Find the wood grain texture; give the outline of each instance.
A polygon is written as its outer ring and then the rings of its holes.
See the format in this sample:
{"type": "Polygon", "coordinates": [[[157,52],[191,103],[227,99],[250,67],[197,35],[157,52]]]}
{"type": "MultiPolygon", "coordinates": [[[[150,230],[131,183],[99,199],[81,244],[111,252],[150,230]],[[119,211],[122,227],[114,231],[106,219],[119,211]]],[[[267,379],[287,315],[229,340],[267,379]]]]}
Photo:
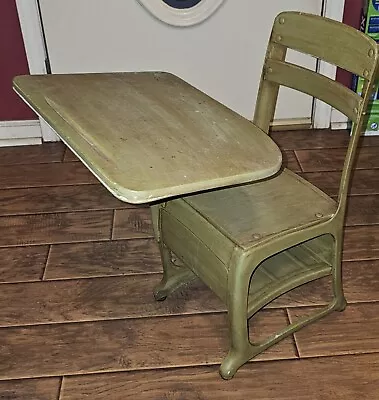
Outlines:
{"type": "MultiPolygon", "coordinates": [[[[341,130],[321,129],[315,130],[309,129],[307,130],[283,131],[274,131],[270,133],[270,137],[275,141],[282,151],[285,150],[292,150],[296,151],[304,149],[324,149],[326,150],[334,148],[343,148],[345,152],[350,139],[349,130],[341,130]]],[[[361,136],[359,143],[359,147],[375,147],[379,146],[379,136],[361,136]]]]}
{"type": "MultiPolygon", "coordinates": [[[[293,229],[299,230],[309,224],[315,224],[321,219],[316,215],[320,213],[325,219],[336,212],[336,203],[324,194],[288,170],[284,170],[281,174],[271,179],[249,185],[240,186],[183,197],[183,200],[199,213],[193,217],[195,221],[199,221],[203,218],[210,221],[219,231],[224,233],[229,239],[245,248],[271,237],[277,237],[293,229]],[[276,214],[274,213],[285,204],[285,212],[276,214]],[[304,204],[312,204],[312,207],[304,207],[304,204]]],[[[200,230],[200,222],[198,222],[198,230],[194,231],[197,235],[200,230]]],[[[181,219],[181,213],[174,217],[181,219]]],[[[173,200],[174,203],[181,200],[173,200]]]]}
{"type": "MultiPolygon", "coordinates": [[[[344,262],[342,267],[343,273],[343,284],[345,295],[348,303],[371,302],[379,301],[379,260],[368,260],[366,261],[358,261],[344,262]]],[[[323,278],[302,286],[284,295],[272,303],[271,307],[291,307],[325,305],[332,299],[332,294],[331,277],[323,278]]]]}
{"type": "MultiPolygon", "coordinates": [[[[300,357],[307,357],[326,356],[348,354],[379,353],[378,329],[379,331],[379,303],[363,303],[359,304],[349,305],[343,313],[336,312],[329,315],[316,324],[312,324],[295,333],[296,342],[300,357]]],[[[313,309],[296,308],[288,310],[290,320],[293,321],[303,315],[309,314],[313,309]]]]}
{"type": "Polygon", "coordinates": [[[133,240],[119,240],[99,242],[80,243],[53,245],[51,248],[45,272],[45,279],[60,279],[85,278],[107,276],[117,276],[139,274],[157,273],[162,271],[161,261],[158,246],[154,239],[137,239],[133,240]]]}
{"type": "Polygon", "coordinates": [[[37,281],[41,279],[45,265],[48,253],[48,246],[28,246],[24,247],[4,248],[0,248],[0,282],[14,282],[37,281]]]}
{"type": "MultiPolygon", "coordinates": [[[[228,345],[228,327],[226,314],[209,314],[172,317],[163,317],[67,324],[43,325],[0,329],[0,345],[2,349],[0,356],[0,375],[1,379],[53,376],[98,372],[106,372],[195,365],[218,364],[227,353],[228,345]]],[[[270,334],[288,322],[283,310],[271,310],[260,313],[252,322],[252,330],[260,336],[270,334]]],[[[288,338],[259,356],[259,360],[296,358],[291,338],[288,338]]]]}
{"type": "Polygon", "coordinates": [[[143,238],[152,237],[154,236],[152,224],[151,219],[151,213],[149,208],[137,208],[131,209],[115,210],[113,228],[112,239],[122,239],[143,238]]]}
{"type": "Polygon", "coordinates": [[[346,130],[339,130],[333,131],[329,129],[321,130],[310,130],[288,131],[283,131],[273,132],[270,134],[271,138],[275,141],[282,150],[314,149],[322,149],[326,147],[330,148],[339,147],[346,148],[349,142],[349,132],[346,130]]]}
{"type": "MultiPolygon", "coordinates": [[[[201,272],[197,271],[200,277],[205,277],[209,272],[217,270],[226,272],[226,266],[229,261],[235,245],[235,243],[228,239],[226,234],[207,223],[206,219],[201,217],[197,210],[188,204],[192,200],[192,196],[188,203],[182,199],[178,199],[168,202],[161,214],[161,235],[166,244],[173,240],[176,253],[180,258],[190,266],[196,267],[200,258],[200,252],[203,256],[203,263],[205,270],[201,272]],[[207,243],[205,249],[201,243],[207,243]],[[214,269],[210,267],[214,264],[214,269]],[[219,270],[216,265],[221,268],[219,270]]],[[[224,275],[225,280],[218,276],[210,287],[216,286],[223,281],[226,285],[226,275],[224,275]]]]}
{"type": "Polygon", "coordinates": [[[66,148],[63,160],[65,162],[76,162],[80,161],[78,157],[67,147],[66,148]]]}
{"type": "Polygon", "coordinates": [[[294,152],[295,151],[284,151],[282,152],[283,158],[283,166],[293,171],[294,172],[298,172],[302,171],[299,163],[294,152]]]}
{"type": "Polygon", "coordinates": [[[379,258],[379,225],[372,225],[370,226],[365,226],[347,227],[345,230],[343,250],[343,260],[362,260],[375,259],[379,258]]]}
{"type": "Polygon", "coordinates": [[[361,195],[357,196],[350,196],[348,200],[347,208],[346,226],[359,225],[368,225],[375,224],[379,223],[379,195],[361,195]]]}
{"type": "Polygon", "coordinates": [[[262,399],[267,400],[338,400],[355,399],[372,400],[379,397],[379,367],[376,354],[346,357],[331,357],[308,360],[296,360],[250,363],[241,368],[232,381],[220,381],[216,367],[183,368],[172,370],[166,370],[103,374],[64,378],[62,389],[61,400],[81,400],[88,397],[92,400],[123,400],[127,398],[132,398],[138,400],[230,400],[262,399]]]}
{"type": "Polygon", "coordinates": [[[281,153],[273,141],[262,131],[239,115],[172,74],[160,72],[142,72],[136,73],[82,74],[32,76],[15,77],[14,88],[25,101],[53,127],[63,140],[96,175],[114,195],[124,201],[135,203],[145,203],[172,196],[265,178],[277,172],[281,165],[281,153]]]}
{"type": "Polygon", "coordinates": [[[375,135],[371,136],[367,136],[363,135],[365,136],[361,136],[359,146],[363,147],[367,146],[371,146],[369,147],[375,146],[373,147],[379,146],[379,136],[375,135]]]}
{"type": "MultiPolygon", "coordinates": [[[[320,149],[296,150],[295,153],[300,163],[301,167],[304,172],[325,171],[329,171],[342,170],[346,152],[346,148],[338,148],[334,149],[320,149]]],[[[360,147],[357,151],[357,159],[355,164],[355,168],[360,169],[374,169],[379,168],[379,157],[378,159],[379,149],[376,147],[360,147]]]]}
{"type": "Polygon", "coordinates": [[[100,184],[91,184],[87,185],[80,185],[58,186],[15,189],[8,189],[0,190],[0,215],[14,215],[38,213],[46,213],[111,209],[135,207],[133,205],[119,201],[113,196],[100,184]]]}
{"type": "Polygon", "coordinates": [[[314,185],[322,190],[330,196],[337,196],[338,194],[339,186],[341,178],[341,172],[339,171],[336,172],[332,171],[327,173],[321,172],[304,173],[300,173],[301,176],[310,182],[314,185]]]}
{"type": "Polygon", "coordinates": [[[11,147],[4,147],[0,148],[0,165],[2,166],[9,165],[43,163],[62,162],[65,150],[65,146],[60,141],[55,143],[45,143],[42,145],[25,146],[11,147]]]}
{"type": "Polygon", "coordinates": [[[0,170],[0,187],[3,189],[19,188],[38,187],[65,185],[74,185],[98,183],[98,180],[80,163],[52,163],[48,164],[40,164],[20,165],[14,166],[10,165],[2,166],[0,170]]]}
{"type": "Polygon", "coordinates": [[[53,400],[58,399],[61,385],[61,378],[47,378],[43,379],[32,379],[22,380],[0,381],[0,399],[5,400],[53,400]]]}
{"type": "Polygon", "coordinates": [[[358,115],[357,111],[362,105],[363,101],[362,97],[345,86],[323,75],[298,65],[296,65],[280,60],[267,59],[265,65],[265,79],[307,94],[320,100],[328,104],[341,112],[345,115],[353,122],[357,122],[358,115]]]}
{"type": "Polygon", "coordinates": [[[121,277],[93,278],[89,279],[69,280],[12,284],[2,284],[0,292],[0,327],[56,323],[105,320],[191,314],[225,311],[225,307],[219,299],[205,285],[199,284],[181,290],[169,297],[166,301],[158,302],[153,298],[153,288],[160,282],[161,274],[150,274],[146,275],[132,275],[121,277]]]}
{"type": "MultiPolygon", "coordinates": [[[[368,169],[363,170],[357,170],[353,171],[350,190],[350,194],[379,194],[379,175],[376,170],[368,169]]],[[[302,176],[313,184],[318,187],[330,196],[336,196],[338,192],[341,175],[340,171],[332,171],[327,173],[323,172],[317,172],[301,173],[302,176]]]]}
{"type": "MultiPolygon", "coordinates": [[[[133,275],[102,278],[78,279],[33,283],[2,285],[0,293],[0,326],[14,326],[38,324],[146,317],[185,314],[195,314],[226,311],[226,307],[213,292],[198,280],[179,290],[162,302],[157,302],[153,297],[153,288],[160,282],[161,274],[152,273],[148,274],[133,275]]],[[[343,266],[344,286],[346,298],[351,303],[379,301],[379,259],[370,261],[345,262],[343,266]]],[[[332,292],[330,278],[324,278],[298,288],[281,297],[267,307],[269,308],[323,305],[330,301],[332,292]]]]}
{"type": "Polygon", "coordinates": [[[111,233],[113,211],[94,211],[71,213],[39,214],[16,216],[0,217],[0,246],[14,246],[34,244],[43,244],[62,243],[84,241],[109,240],[111,233]]]}
{"type": "MultiPolygon", "coordinates": [[[[375,373],[377,354],[294,361],[250,363],[242,368],[231,382],[222,382],[217,373],[218,366],[199,367],[213,357],[218,363],[226,353],[228,333],[225,314],[216,314],[224,320],[208,330],[207,323],[187,323],[181,318],[204,317],[204,313],[224,311],[225,306],[198,280],[161,303],[155,303],[151,295],[151,288],[158,280],[161,266],[158,248],[152,239],[110,240],[93,242],[52,244],[44,279],[65,281],[6,285],[0,284],[1,321],[9,328],[1,328],[3,358],[0,362],[6,369],[5,353],[11,358],[15,351],[17,366],[11,366],[12,377],[37,376],[44,375],[52,375],[69,370],[77,376],[64,379],[62,399],[102,398],[123,399],[127,396],[144,399],[202,398],[206,399],[249,398],[253,394],[267,399],[288,398],[337,399],[376,399],[379,385],[375,373]],[[138,351],[132,350],[133,363],[141,366],[146,361],[147,368],[155,362],[153,370],[112,374],[86,375],[87,370],[130,370],[119,366],[128,350],[127,337],[132,331],[137,335],[147,330],[140,340],[148,340],[138,351]],[[162,365],[181,365],[192,359],[190,368],[163,370],[162,365]],[[185,335],[184,349],[178,335],[174,341],[174,347],[167,348],[166,341],[171,340],[170,334],[185,335]],[[195,338],[187,338],[200,324],[201,346],[195,338]],[[102,321],[82,323],[63,323],[82,319],[96,319],[102,321]],[[51,325],[11,327],[32,322],[45,324],[50,321],[51,325]],[[224,342],[224,348],[218,349],[211,342],[215,338],[224,342]],[[192,346],[190,357],[183,357],[182,352],[186,352],[187,346],[192,346]],[[105,321],[116,317],[128,318],[124,321],[105,321]],[[129,323],[140,320],[137,327],[129,329],[129,323]],[[114,336],[120,345],[111,346],[114,336]],[[195,313],[180,317],[172,315],[195,313]],[[103,276],[113,276],[105,279],[95,279],[103,276]],[[76,336],[80,343],[75,345],[76,336]]],[[[353,262],[344,262],[343,269],[345,292],[349,303],[378,302],[379,229],[377,225],[377,200],[375,194],[349,197],[348,225],[346,229],[344,258],[353,262]]],[[[98,195],[94,185],[37,188],[28,205],[26,193],[18,189],[5,200],[1,193],[13,193],[9,190],[0,190],[1,212],[22,212],[23,204],[26,212],[36,212],[38,206],[46,212],[55,207],[59,210],[84,207],[87,198],[88,207],[108,205],[108,200],[98,195]],[[59,190],[67,189],[60,204],[59,190]],[[38,193],[45,190],[47,194],[39,198],[38,193]]],[[[39,281],[48,252],[48,245],[0,248],[0,280],[4,282],[25,282],[39,281]]],[[[275,301],[270,307],[288,307],[300,312],[304,306],[314,306],[325,304],[331,291],[326,279],[305,286],[275,301]]],[[[0,381],[0,398],[3,393],[16,399],[55,399],[54,391],[50,391],[48,382],[41,378],[42,388],[33,380],[0,381]]],[[[308,130],[301,135],[291,132],[297,139],[292,144],[301,148],[338,147],[348,132],[331,132],[327,135],[323,132],[308,130]]],[[[342,320],[335,323],[335,337],[344,335],[351,326],[342,320]]],[[[364,137],[361,146],[368,147],[379,145],[379,137],[364,137]]],[[[35,232],[26,224],[18,236],[33,237],[35,232]]],[[[364,317],[358,323],[363,333],[366,320],[371,325],[371,317],[364,317]]],[[[329,173],[322,173],[321,183],[329,180],[329,173]]],[[[291,148],[291,140],[289,135],[288,142],[283,138],[283,146],[291,148]]],[[[295,158],[291,150],[285,153],[290,160],[295,158]]],[[[55,238],[51,236],[45,238],[48,244],[55,238]]],[[[5,380],[6,374],[1,370],[0,378],[5,380]]],[[[328,335],[319,340],[328,343],[328,335]]],[[[363,351],[371,351],[367,342],[363,351]]],[[[11,237],[7,231],[0,238],[11,237]]],[[[345,314],[331,314],[341,318],[345,314]]],[[[314,323],[316,332],[319,323],[314,323]]]]}
{"type": "Polygon", "coordinates": [[[342,25],[336,21],[329,19],[320,18],[320,16],[296,12],[284,12],[276,16],[270,40],[288,47],[295,50],[320,58],[329,63],[333,64],[358,75],[367,77],[374,72],[375,64],[378,52],[375,42],[361,32],[354,28],[347,25],[342,25]]]}

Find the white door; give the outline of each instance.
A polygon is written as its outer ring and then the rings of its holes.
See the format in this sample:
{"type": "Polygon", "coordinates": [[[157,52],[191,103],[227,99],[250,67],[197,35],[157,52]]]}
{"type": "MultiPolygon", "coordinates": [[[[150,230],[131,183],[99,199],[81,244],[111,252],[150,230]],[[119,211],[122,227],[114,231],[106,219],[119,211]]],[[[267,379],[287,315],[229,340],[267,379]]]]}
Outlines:
{"type": "MultiPolygon", "coordinates": [[[[249,119],[252,117],[265,50],[274,17],[282,10],[297,10],[321,15],[322,0],[286,0],[274,1],[242,0],[224,0],[219,8],[210,16],[201,23],[192,26],[180,27],[168,24],[156,18],[138,0],[39,0],[51,69],[52,73],[159,70],[172,72],[249,119]]],[[[311,122],[313,99],[288,89],[281,89],[276,119],[302,123],[311,122]]],[[[288,58],[312,69],[316,69],[316,61],[310,57],[293,52],[288,58]]],[[[188,2],[198,7],[201,2],[211,2],[214,0],[171,0],[165,2],[173,5],[188,2]]],[[[145,0],[145,2],[156,3],[164,0],[145,0]]]]}

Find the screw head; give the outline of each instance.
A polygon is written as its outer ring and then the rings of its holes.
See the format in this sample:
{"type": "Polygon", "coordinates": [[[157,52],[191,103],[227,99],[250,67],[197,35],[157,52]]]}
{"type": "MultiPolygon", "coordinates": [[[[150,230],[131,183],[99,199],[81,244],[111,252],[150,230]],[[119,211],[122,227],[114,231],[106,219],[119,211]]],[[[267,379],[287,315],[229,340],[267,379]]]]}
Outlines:
{"type": "Polygon", "coordinates": [[[322,218],[323,216],[323,214],[318,212],[319,213],[317,213],[314,215],[318,218],[322,218]]]}

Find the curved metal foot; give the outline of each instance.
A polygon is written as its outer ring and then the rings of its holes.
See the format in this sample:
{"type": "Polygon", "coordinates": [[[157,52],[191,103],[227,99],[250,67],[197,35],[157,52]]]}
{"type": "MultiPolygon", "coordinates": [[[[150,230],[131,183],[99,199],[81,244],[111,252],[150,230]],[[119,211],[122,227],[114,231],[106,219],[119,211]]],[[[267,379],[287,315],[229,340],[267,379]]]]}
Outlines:
{"type": "Polygon", "coordinates": [[[237,371],[242,365],[245,362],[241,362],[237,355],[230,352],[226,358],[225,358],[220,367],[219,370],[220,375],[223,379],[228,380],[232,379],[237,371]]]}
{"type": "Polygon", "coordinates": [[[340,297],[336,302],[335,307],[334,305],[334,310],[337,311],[341,312],[344,311],[347,305],[347,302],[344,296],[342,297],[340,297]]]}
{"type": "Polygon", "coordinates": [[[223,361],[219,369],[220,376],[225,380],[229,380],[233,378],[238,369],[262,351],[259,350],[259,346],[255,347],[256,346],[252,346],[244,350],[243,349],[239,350],[230,350],[228,354],[223,361]]]}
{"type": "Polygon", "coordinates": [[[154,296],[157,301],[162,301],[166,299],[166,297],[176,290],[181,286],[191,281],[196,278],[196,275],[188,268],[181,263],[174,263],[173,260],[174,255],[172,253],[169,248],[166,247],[164,243],[160,242],[160,248],[161,256],[163,267],[163,277],[160,283],[154,288],[153,292],[154,296]]]}
{"type": "Polygon", "coordinates": [[[164,285],[161,284],[163,283],[159,283],[153,290],[153,294],[156,301],[163,301],[167,298],[168,294],[169,294],[167,290],[165,290],[164,285]]]}
{"type": "Polygon", "coordinates": [[[161,301],[165,300],[168,296],[180,287],[192,281],[197,278],[195,274],[189,269],[185,267],[175,267],[172,265],[167,269],[166,269],[163,277],[160,283],[155,287],[153,291],[154,297],[157,301],[161,301]]]}

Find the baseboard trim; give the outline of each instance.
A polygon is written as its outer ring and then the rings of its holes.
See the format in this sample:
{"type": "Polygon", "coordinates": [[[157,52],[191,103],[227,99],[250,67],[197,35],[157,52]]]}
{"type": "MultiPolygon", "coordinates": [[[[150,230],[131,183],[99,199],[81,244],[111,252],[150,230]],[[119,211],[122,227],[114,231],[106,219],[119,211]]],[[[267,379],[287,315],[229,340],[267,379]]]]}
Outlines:
{"type": "Polygon", "coordinates": [[[41,143],[42,139],[42,135],[41,128],[39,120],[24,120],[22,121],[0,121],[0,146],[25,145],[41,143]]]}
{"type": "Polygon", "coordinates": [[[271,131],[297,130],[301,130],[310,129],[312,126],[312,122],[310,118],[301,118],[303,119],[297,118],[289,119],[277,119],[273,121],[270,125],[271,127],[271,131]]]}
{"type": "Polygon", "coordinates": [[[345,130],[349,129],[349,123],[347,122],[331,122],[331,130],[345,130]]]}
{"type": "Polygon", "coordinates": [[[339,111],[333,108],[332,110],[331,117],[331,130],[344,130],[349,129],[349,122],[348,117],[339,111]]]}
{"type": "Polygon", "coordinates": [[[54,129],[41,117],[40,118],[41,128],[43,140],[45,142],[56,142],[61,140],[57,135],[54,129]]]}
{"type": "Polygon", "coordinates": [[[0,147],[20,146],[33,145],[38,145],[42,144],[42,142],[41,138],[23,138],[21,139],[0,139],[0,147]]]}

